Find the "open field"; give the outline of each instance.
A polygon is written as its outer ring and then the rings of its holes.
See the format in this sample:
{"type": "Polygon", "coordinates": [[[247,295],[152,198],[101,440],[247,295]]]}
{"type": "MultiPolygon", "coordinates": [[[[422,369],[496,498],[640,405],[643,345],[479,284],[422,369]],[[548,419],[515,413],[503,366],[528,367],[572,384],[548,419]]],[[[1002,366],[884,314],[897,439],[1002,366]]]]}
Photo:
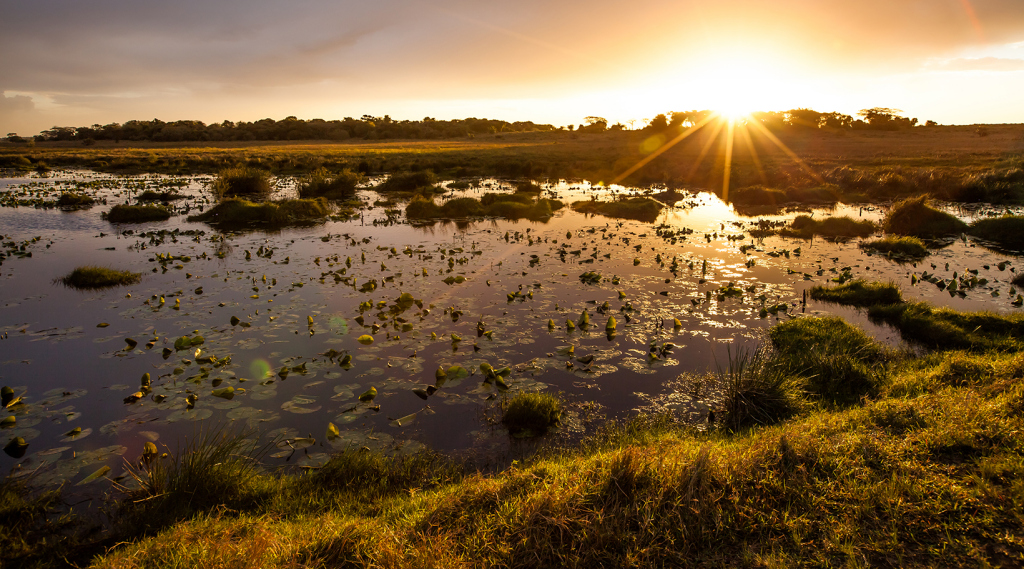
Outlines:
{"type": "MultiPolygon", "coordinates": [[[[669,146],[669,136],[627,131],[596,134],[576,134],[564,131],[491,135],[459,140],[316,143],[135,144],[102,142],[88,148],[68,143],[42,143],[34,147],[0,144],[0,166],[25,169],[41,167],[80,167],[112,172],[210,173],[240,163],[289,174],[302,173],[322,167],[334,170],[345,168],[371,173],[429,169],[445,177],[485,176],[580,179],[610,183],[665,146],[669,148],[643,167],[622,179],[622,183],[638,185],[664,184],[721,190],[726,153],[725,129],[709,125],[677,144],[669,146]]],[[[832,186],[844,195],[883,199],[920,192],[958,201],[997,201],[1019,203],[1024,195],[1024,125],[990,125],[985,136],[979,136],[973,126],[925,127],[890,132],[817,130],[779,133],[780,142],[807,165],[805,169],[761,131],[737,126],[733,148],[730,188],[758,185],[784,189],[832,186]]]]}

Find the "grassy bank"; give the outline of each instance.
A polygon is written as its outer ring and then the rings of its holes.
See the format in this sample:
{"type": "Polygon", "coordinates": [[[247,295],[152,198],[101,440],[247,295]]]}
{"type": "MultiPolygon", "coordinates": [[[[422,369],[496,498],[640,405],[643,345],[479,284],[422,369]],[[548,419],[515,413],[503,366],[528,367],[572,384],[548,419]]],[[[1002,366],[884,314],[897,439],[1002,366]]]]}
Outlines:
{"type": "MultiPolygon", "coordinates": [[[[65,558],[99,567],[230,566],[234,567],[435,566],[768,566],[1015,566],[1024,560],[1024,358],[1016,343],[976,344],[963,351],[956,335],[936,336],[928,341],[935,350],[921,358],[887,348],[839,318],[800,317],[774,326],[757,355],[735,355],[725,369],[692,378],[693,396],[710,408],[705,428],[656,414],[609,426],[577,445],[546,449],[536,457],[493,474],[481,474],[433,454],[391,458],[357,450],[337,456],[322,469],[301,475],[281,476],[263,472],[239,450],[238,437],[212,437],[138,472],[144,484],[116,509],[114,532],[101,538],[85,533],[44,531],[38,520],[54,507],[52,495],[0,508],[5,543],[4,556],[16,563],[59,566],[65,558]],[[699,385],[722,386],[703,397],[699,385]],[[33,513],[31,519],[6,513],[15,511],[33,513]]],[[[941,322],[958,322],[975,335],[996,337],[1019,325],[1019,318],[928,309],[920,313],[941,322]]],[[[920,304],[897,302],[887,292],[873,308],[920,310],[920,304]]],[[[557,416],[550,402],[532,402],[550,418],[557,416]]]]}

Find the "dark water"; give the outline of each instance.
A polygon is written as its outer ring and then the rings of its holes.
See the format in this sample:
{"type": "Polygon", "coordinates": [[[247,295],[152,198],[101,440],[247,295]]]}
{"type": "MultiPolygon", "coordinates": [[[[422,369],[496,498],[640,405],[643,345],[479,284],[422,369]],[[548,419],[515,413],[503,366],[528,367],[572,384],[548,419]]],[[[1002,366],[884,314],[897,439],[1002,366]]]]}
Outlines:
{"type": "MultiPolygon", "coordinates": [[[[165,222],[115,226],[99,215],[144,188],[168,183],[166,178],[115,178],[86,173],[64,173],[48,178],[0,179],[0,192],[21,194],[22,203],[56,198],[57,188],[78,185],[108,203],[73,212],[24,206],[0,208],[0,232],[6,257],[0,269],[0,384],[12,386],[24,403],[3,413],[16,415],[16,427],[0,431],[3,444],[18,435],[30,443],[23,457],[0,455],[0,468],[45,484],[78,483],[105,465],[118,478],[149,440],[170,451],[202,427],[252,431],[254,445],[272,443],[268,464],[315,466],[337,449],[367,447],[400,454],[430,448],[503,460],[511,447],[507,433],[495,423],[501,398],[521,390],[557,392],[570,402],[561,434],[581,434],[605,418],[622,418],[642,410],[672,409],[699,421],[708,403],[681,391],[681,376],[727,365],[729,355],[756,347],[766,327],[800,312],[839,314],[890,344],[900,344],[897,333],[869,322],[858,311],[801,300],[806,289],[842,275],[901,284],[905,297],[966,310],[1013,311],[1010,283],[1017,256],[995,252],[967,239],[952,242],[916,266],[867,255],[856,244],[772,237],[754,241],[747,233],[757,218],[742,217],[712,195],[699,194],[664,212],[655,224],[583,216],[564,208],[547,222],[492,220],[412,226],[373,203],[380,197],[366,189],[359,219],[277,231],[222,232],[178,215],[165,222]],[[140,284],[92,292],[71,291],[53,280],[86,263],[142,272],[140,284]],[[909,279],[926,271],[947,279],[973,268],[988,282],[960,296],[909,279]],[[448,381],[425,400],[413,391],[435,385],[435,369],[459,365],[474,375],[448,381]],[[483,381],[478,366],[511,367],[507,393],[483,381]],[[128,404],[144,373],[152,375],[152,392],[128,404]],[[665,358],[649,361],[650,343],[676,345],[665,358]],[[717,299],[718,290],[730,283],[744,291],[740,298],[717,299]],[[587,310],[592,327],[566,331],[566,319],[578,320],[587,310]],[[202,335],[203,344],[175,351],[176,339],[202,335]],[[593,270],[604,279],[597,284],[584,284],[578,276],[593,270]],[[378,395],[367,404],[357,398],[372,386],[378,395]],[[609,315],[619,322],[613,336],[604,331],[609,315]],[[230,400],[212,394],[228,386],[235,389],[230,400]],[[371,346],[356,341],[363,333],[374,336],[371,346]],[[327,436],[328,424],[335,424],[341,436],[327,436]],[[351,367],[338,365],[345,353],[352,356],[351,367]],[[787,308],[763,317],[762,307],[787,308]],[[371,279],[378,282],[374,291],[360,291],[371,279]],[[418,303],[396,303],[405,292],[418,303]],[[572,345],[576,359],[563,354],[572,345]]],[[[188,198],[174,207],[193,212],[209,205],[202,178],[182,180],[188,198]]],[[[546,191],[568,203],[612,191],[561,182],[546,191]]],[[[880,219],[882,209],[855,205],[812,213],[880,219]]],[[[459,193],[473,196],[497,188],[501,182],[487,181],[490,186],[459,193]]],[[[760,219],[791,219],[793,212],[760,219]]]]}

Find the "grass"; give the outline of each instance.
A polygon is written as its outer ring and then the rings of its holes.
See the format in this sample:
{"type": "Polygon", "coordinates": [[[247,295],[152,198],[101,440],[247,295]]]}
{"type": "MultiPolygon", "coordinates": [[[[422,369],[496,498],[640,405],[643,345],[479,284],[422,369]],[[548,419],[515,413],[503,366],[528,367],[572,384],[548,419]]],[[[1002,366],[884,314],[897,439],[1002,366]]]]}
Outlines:
{"type": "Polygon", "coordinates": [[[945,308],[935,308],[923,302],[905,302],[900,304],[869,306],[868,314],[871,318],[889,323],[899,330],[905,339],[917,342],[934,349],[963,349],[977,351],[1018,351],[1024,344],[1024,314],[1016,312],[1003,315],[990,312],[961,312],[945,308]]]}
{"type": "Polygon", "coordinates": [[[599,201],[595,200],[574,202],[571,206],[577,212],[594,215],[601,215],[614,218],[631,219],[654,223],[664,206],[658,201],[643,197],[635,198],[621,199],[613,201],[599,201]]]}
{"type": "Polygon", "coordinates": [[[924,238],[934,238],[963,233],[967,228],[967,224],[952,215],[937,209],[931,206],[926,196],[921,196],[914,198],[909,198],[896,203],[888,212],[883,223],[883,228],[887,233],[924,238]]]}
{"type": "Polygon", "coordinates": [[[140,202],[151,202],[155,201],[168,202],[184,199],[188,196],[171,191],[165,191],[159,192],[152,190],[146,190],[138,195],[136,199],[140,202]]]}
{"type": "Polygon", "coordinates": [[[221,199],[240,196],[258,199],[266,199],[272,193],[271,173],[265,169],[247,166],[237,166],[221,170],[212,184],[212,188],[217,199],[221,199]]]}
{"type": "Polygon", "coordinates": [[[451,199],[439,206],[431,197],[417,196],[412,199],[406,208],[406,217],[411,220],[475,217],[484,216],[514,219],[526,218],[533,220],[543,220],[549,218],[553,212],[561,208],[562,202],[555,200],[537,198],[527,193],[504,194],[500,193],[489,193],[478,199],[467,197],[451,199]]]}
{"type": "Polygon", "coordinates": [[[918,237],[904,236],[890,236],[885,238],[859,244],[860,247],[867,250],[883,254],[893,260],[902,261],[918,261],[928,256],[929,252],[924,243],[918,237]]]}
{"type": "Polygon", "coordinates": [[[57,201],[57,206],[64,207],[79,207],[93,205],[96,201],[89,195],[72,192],[62,192],[57,201]]]}
{"type": "Polygon", "coordinates": [[[291,224],[312,223],[324,220],[331,214],[331,206],[323,197],[314,199],[281,200],[272,202],[256,203],[240,198],[225,199],[207,211],[197,215],[189,216],[188,220],[216,224],[244,226],[257,224],[279,226],[291,224]]]}
{"type": "MultiPolygon", "coordinates": [[[[125,506],[103,548],[73,550],[53,546],[61,531],[26,537],[23,515],[0,516],[0,539],[20,540],[28,549],[4,550],[2,556],[14,565],[63,566],[69,563],[99,567],[223,566],[239,567],[350,566],[762,566],[1016,566],[1024,557],[1021,514],[1024,499],[1024,352],[943,351],[920,356],[896,356],[841,319],[801,317],[775,325],[769,332],[770,350],[732,359],[722,381],[733,383],[737,413],[756,409],[735,427],[701,430],[668,416],[647,416],[607,426],[578,445],[553,448],[491,474],[476,473],[438,456],[388,457],[372,452],[346,451],[317,472],[284,476],[260,471],[224,437],[191,444],[166,464],[173,477],[159,476],[125,506]],[[810,379],[839,390],[848,380],[827,362],[839,360],[867,366],[873,384],[852,389],[840,405],[827,404],[810,379]],[[756,396],[773,385],[785,385],[785,412],[768,412],[775,397],[756,396]],[[126,523],[133,507],[143,526],[126,523]]],[[[18,494],[0,503],[0,513],[20,508],[18,494]]],[[[978,314],[957,313],[968,321],[978,314]]]]}
{"type": "Polygon", "coordinates": [[[399,172],[393,173],[382,183],[375,188],[380,191],[394,191],[409,192],[433,186],[438,182],[436,175],[431,170],[419,170],[421,171],[399,172]]]}
{"type": "Polygon", "coordinates": [[[1013,278],[1011,282],[1015,286],[1024,288],[1024,272],[1019,272],[1013,278]]]}
{"type": "Polygon", "coordinates": [[[761,349],[752,353],[744,352],[730,355],[727,369],[718,369],[716,381],[725,390],[721,406],[724,415],[720,422],[727,428],[734,431],[757,425],[770,425],[792,416],[803,407],[799,386],[792,376],[770,356],[767,350],[761,349]]]}
{"type": "Polygon", "coordinates": [[[807,215],[798,215],[789,226],[781,230],[781,234],[785,236],[808,238],[819,236],[835,239],[848,239],[856,237],[867,237],[876,231],[875,223],[865,220],[858,221],[847,216],[835,217],[828,217],[819,221],[807,215]]]}
{"type": "Polygon", "coordinates": [[[161,206],[145,205],[134,205],[120,204],[112,207],[109,211],[104,214],[105,218],[112,223],[141,223],[153,221],[161,221],[169,219],[171,215],[170,209],[161,206]]]}
{"type": "Polygon", "coordinates": [[[542,435],[552,428],[558,425],[562,414],[562,402],[556,397],[548,393],[535,393],[519,392],[508,401],[502,417],[502,422],[513,436],[526,437],[542,435]]]}
{"type": "Polygon", "coordinates": [[[355,195],[356,188],[361,179],[359,175],[347,169],[333,174],[324,168],[318,168],[304,177],[298,184],[298,196],[304,199],[309,198],[324,197],[328,199],[348,199],[355,195]]]}
{"type": "Polygon", "coordinates": [[[76,268],[68,274],[56,280],[69,288],[83,289],[96,289],[134,284],[140,282],[141,274],[128,271],[96,266],[84,266],[76,268]]]}
{"type": "Polygon", "coordinates": [[[818,285],[811,288],[809,293],[812,299],[852,306],[863,307],[880,304],[894,304],[902,302],[902,295],[898,286],[893,282],[885,283],[870,282],[858,279],[850,282],[835,286],[827,286],[818,285]]]}
{"type": "Polygon", "coordinates": [[[967,230],[970,235],[990,241],[1004,247],[1019,250],[1024,249],[1024,216],[1005,215],[1000,217],[979,219],[971,224],[967,230]]]}

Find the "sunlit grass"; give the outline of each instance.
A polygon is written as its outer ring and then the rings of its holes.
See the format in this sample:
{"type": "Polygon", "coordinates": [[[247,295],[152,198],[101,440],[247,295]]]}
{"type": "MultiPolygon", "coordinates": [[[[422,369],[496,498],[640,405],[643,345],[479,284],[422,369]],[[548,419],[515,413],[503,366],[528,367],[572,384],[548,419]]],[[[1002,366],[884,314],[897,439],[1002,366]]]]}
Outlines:
{"type": "Polygon", "coordinates": [[[142,274],[124,270],[119,270],[97,266],[83,266],[76,268],[68,274],[58,279],[60,283],[71,288],[82,289],[96,289],[133,284],[140,282],[142,274]]]}

